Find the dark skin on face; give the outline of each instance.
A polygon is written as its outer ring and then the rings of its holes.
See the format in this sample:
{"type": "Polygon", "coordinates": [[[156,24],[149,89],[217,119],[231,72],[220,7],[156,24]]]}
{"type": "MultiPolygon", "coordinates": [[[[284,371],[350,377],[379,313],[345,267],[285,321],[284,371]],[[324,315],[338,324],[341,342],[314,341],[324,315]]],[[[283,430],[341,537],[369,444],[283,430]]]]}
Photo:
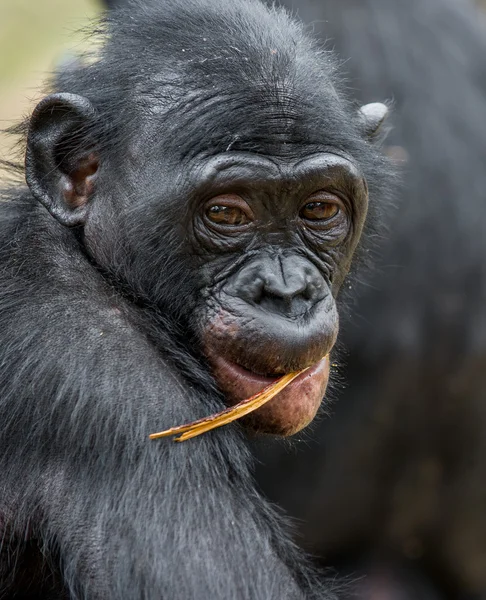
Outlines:
{"type": "MultiPolygon", "coordinates": [[[[289,436],[312,422],[325,394],[329,376],[329,356],[338,335],[338,316],[335,299],[349,268],[365,220],[367,209],[367,185],[361,172],[352,158],[327,148],[320,152],[301,147],[283,157],[245,152],[228,152],[189,159],[174,178],[160,175],[162,167],[156,152],[145,157],[130,184],[137,188],[136,180],[150,182],[136,192],[152,198],[170,197],[180,218],[180,233],[186,254],[192,257],[198,284],[198,296],[190,327],[197,335],[203,353],[228,405],[233,405],[256,394],[285,374],[307,369],[267,404],[245,418],[245,425],[256,431],[289,436]]],[[[85,247],[96,259],[96,243],[103,236],[96,213],[92,219],[90,196],[96,188],[99,162],[95,152],[81,158],[76,166],[61,176],[60,187],[69,225],[82,223],[85,247]]],[[[371,130],[375,130],[385,115],[383,111],[371,119],[371,130]]],[[[57,205],[51,210],[58,218],[63,209],[57,205]]]]}
{"type": "MultiPolygon", "coordinates": [[[[205,284],[200,295],[204,298],[199,319],[201,344],[218,385],[230,405],[256,394],[286,373],[307,369],[274,399],[244,419],[245,424],[256,431],[282,435],[291,435],[311,423],[325,394],[329,376],[329,354],[337,338],[338,324],[335,296],[346,273],[366,216],[367,190],[365,181],[351,160],[325,151],[296,161],[277,159],[245,153],[225,153],[198,163],[186,179],[191,191],[192,228],[189,236],[190,252],[199,257],[205,284]]],[[[89,160],[84,160],[64,185],[65,202],[77,208],[85,204],[85,189],[93,187],[98,164],[93,154],[89,160]]]]}
{"type": "Polygon", "coordinates": [[[326,389],[329,375],[329,355],[338,334],[338,318],[334,297],[345,273],[366,215],[367,191],[363,178],[350,160],[327,151],[297,160],[283,160],[237,153],[214,157],[204,166],[200,184],[195,186],[199,200],[193,214],[195,253],[213,254],[214,259],[205,266],[207,285],[201,338],[205,352],[219,386],[224,392],[229,404],[234,404],[257,393],[284,374],[308,368],[274,399],[247,418],[246,424],[259,431],[289,436],[308,425],[318,410],[326,389]]]}

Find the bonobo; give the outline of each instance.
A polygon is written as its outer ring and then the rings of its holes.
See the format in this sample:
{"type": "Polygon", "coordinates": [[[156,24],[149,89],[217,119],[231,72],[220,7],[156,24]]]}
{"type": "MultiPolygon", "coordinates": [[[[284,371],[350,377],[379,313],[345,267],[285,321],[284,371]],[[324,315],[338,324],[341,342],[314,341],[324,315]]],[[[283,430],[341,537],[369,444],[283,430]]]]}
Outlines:
{"type": "Polygon", "coordinates": [[[119,12],[106,23],[105,42],[96,59],[56,75],[54,93],[40,102],[26,126],[25,186],[6,189],[0,209],[0,482],[0,592],[25,598],[287,599],[332,597],[331,586],[291,544],[280,518],[254,488],[242,427],[235,423],[182,444],[148,440],[149,433],[198,418],[253,394],[288,371],[311,368],[245,424],[254,430],[288,435],[307,425],[315,415],[325,391],[338,324],[336,296],[348,272],[370,206],[380,206],[389,180],[387,164],[371,143],[387,109],[379,103],[356,108],[340,93],[332,55],[319,49],[282,10],[267,8],[255,0],[163,0],[119,12]]]}

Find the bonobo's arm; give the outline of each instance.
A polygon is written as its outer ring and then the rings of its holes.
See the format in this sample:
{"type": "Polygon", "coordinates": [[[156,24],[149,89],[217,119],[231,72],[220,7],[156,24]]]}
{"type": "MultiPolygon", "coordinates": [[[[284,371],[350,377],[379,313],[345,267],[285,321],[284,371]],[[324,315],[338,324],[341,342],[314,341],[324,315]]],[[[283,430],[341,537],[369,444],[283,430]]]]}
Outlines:
{"type": "MultiPolygon", "coordinates": [[[[215,400],[186,384],[136,324],[137,310],[109,287],[80,251],[73,235],[37,208],[18,202],[1,206],[1,237],[12,241],[0,254],[0,462],[2,502],[15,507],[15,519],[6,525],[15,539],[38,538],[48,556],[62,556],[62,573],[72,597],[90,599],[191,598],[291,598],[312,597],[304,581],[308,575],[292,545],[288,543],[273,512],[258,498],[249,475],[246,452],[236,427],[229,427],[179,445],[169,440],[149,441],[147,434],[203,415],[215,408],[215,400]]],[[[320,598],[327,597],[315,581],[311,586],[320,598]]]]}

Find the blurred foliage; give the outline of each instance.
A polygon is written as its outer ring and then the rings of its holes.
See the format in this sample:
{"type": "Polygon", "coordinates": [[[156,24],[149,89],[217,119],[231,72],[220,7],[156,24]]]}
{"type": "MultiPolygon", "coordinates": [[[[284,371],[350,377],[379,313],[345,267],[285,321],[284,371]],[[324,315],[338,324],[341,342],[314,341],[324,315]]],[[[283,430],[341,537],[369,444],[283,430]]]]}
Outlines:
{"type": "MultiPolygon", "coordinates": [[[[84,49],[87,44],[86,35],[81,30],[87,27],[100,12],[101,8],[97,0],[0,0],[0,131],[17,121],[30,110],[40,93],[49,73],[59,62],[84,49]]],[[[9,158],[11,139],[0,133],[0,158],[9,158]]]]}

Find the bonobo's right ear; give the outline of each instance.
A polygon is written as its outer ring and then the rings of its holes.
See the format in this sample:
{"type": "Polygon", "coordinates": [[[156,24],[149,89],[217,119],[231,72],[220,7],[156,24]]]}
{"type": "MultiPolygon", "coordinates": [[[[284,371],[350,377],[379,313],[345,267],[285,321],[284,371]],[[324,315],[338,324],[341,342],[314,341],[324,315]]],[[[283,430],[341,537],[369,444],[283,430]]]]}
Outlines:
{"type": "Polygon", "coordinates": [[[89,133],[95,120],[95,111],[91,103],[85,98],[74,94],[60,93],[46,97],[38,104],[31,117],[28,131],[26,157],[26,180],[34,197],[40,201],[58,221],[67,226],[83,225],[85,221],[89,199],[93,192],[98,168],[98,159],[93,138],[90,139],[89,133]]]}

